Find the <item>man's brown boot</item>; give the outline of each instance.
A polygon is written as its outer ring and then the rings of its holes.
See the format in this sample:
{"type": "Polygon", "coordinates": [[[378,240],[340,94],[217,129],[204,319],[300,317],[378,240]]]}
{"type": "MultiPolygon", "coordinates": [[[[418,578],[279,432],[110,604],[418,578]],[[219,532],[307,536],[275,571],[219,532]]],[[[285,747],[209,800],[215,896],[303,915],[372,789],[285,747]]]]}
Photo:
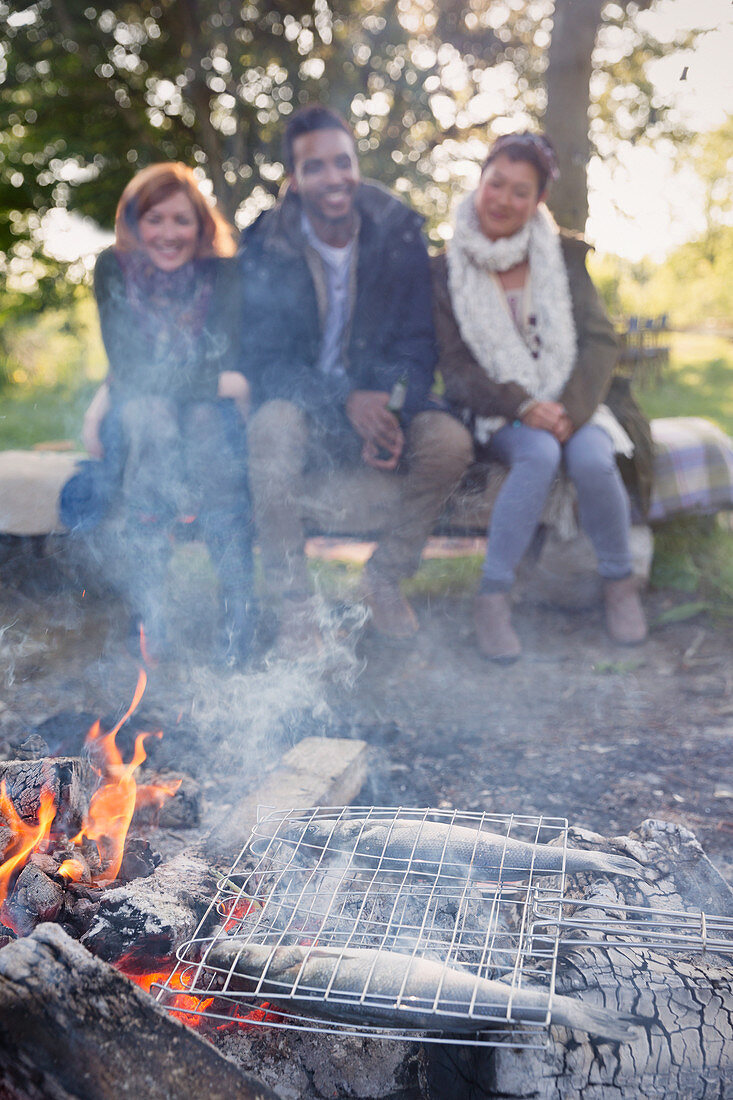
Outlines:
{"type": "Polygon", "coordinates": [[[484,657],[500,663],[511,663],[518,659],[521,654],[521,644],[512,626],[510,599],[508,593],[501,592],[481,593],[476,597],[474,605],[474,619],[478,648],[484,657]]]}
{"type": "Polygon", "coordinates": [[[607,630],[612,639],[619,644],[634,645],[643,642],[647,635],[647,625],[640,599],[636,579],[632,576],[618,580],[605,580],[604,585],[604,593],[607,630]]]}
{"type": "Polygon", "coordinates": [[[323,638],[318,624],[316,601],[311,597],[285,596],[282,602],[279,630],[274,649],[275,656],[285,660],[297,660],[305,658],[317,659],[323,650],[323,638]]]}
{"type": "Polygon", "coordinates": [[[414,612],[401,590],[398,581],[391,579],[376,571],[370,570],[368,563],[364,571],[364,599],[371,612],[371,623],[377,632],[387,638],[395,640],[406,640],[415,636],[419,628],[418,621],[414,612]]]}

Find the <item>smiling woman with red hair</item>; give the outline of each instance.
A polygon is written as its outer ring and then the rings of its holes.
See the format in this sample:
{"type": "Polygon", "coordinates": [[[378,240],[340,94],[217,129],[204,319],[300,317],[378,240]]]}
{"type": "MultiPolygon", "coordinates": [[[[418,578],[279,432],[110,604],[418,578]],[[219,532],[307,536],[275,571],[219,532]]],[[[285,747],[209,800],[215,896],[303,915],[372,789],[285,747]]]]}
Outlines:
{"type": "Polygon", "coordinates": [[[120,504],[124,517],[125,594],[132,610],[130,645],[137,651],[142,626],[148,652],[161,654],[166,647],[162,597],[172,527],[181,516],[195,515],[220,576],[224,607],[226,657],[233,662],[246,657],[253,631],[251,542],[242,416],[248,393],[247,381],[235,369],[239,361],[239,286],[232,230],[212,203],[201,193],[192,169],[176,162],[147,166],[130,181],[119,200],[115,221],[116,243],[99,256],[95,270],[95,290],[110,374],[86,413],[83,435],[89,453],[100,460],[111,503],[120,504]]]}
{"type": "Polygon", "coordinates": [[[115,220],[115,247],[118,252],[134,252],[140,249],[139,227],[141,219],[153,207],[177,193],[184,195],[193,208],[197,222],[196,259],[234,256],[236,249],[233,231],[216,206],[211,204],[200,190],[193,170],[178,161],[151,165],[137,173],[125,188],[118,203],[115,220]]]}

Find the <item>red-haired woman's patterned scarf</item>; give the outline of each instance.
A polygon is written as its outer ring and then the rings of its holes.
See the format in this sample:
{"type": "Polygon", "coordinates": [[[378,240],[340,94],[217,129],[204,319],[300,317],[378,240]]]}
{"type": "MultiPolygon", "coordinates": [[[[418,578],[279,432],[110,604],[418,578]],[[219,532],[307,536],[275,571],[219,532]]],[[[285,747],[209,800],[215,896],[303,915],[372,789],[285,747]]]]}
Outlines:
{"type": "Polygon", "coordinates": [[[128,302],[139,316],[142,332],[150,339],[151,360],[186,362],[193,355],[208,314],[214,287],[213,265],[204,261],[191,261],[172,272],[165,272],[156,267],[144,252],[117,252],[124,277],[128,302]]]}

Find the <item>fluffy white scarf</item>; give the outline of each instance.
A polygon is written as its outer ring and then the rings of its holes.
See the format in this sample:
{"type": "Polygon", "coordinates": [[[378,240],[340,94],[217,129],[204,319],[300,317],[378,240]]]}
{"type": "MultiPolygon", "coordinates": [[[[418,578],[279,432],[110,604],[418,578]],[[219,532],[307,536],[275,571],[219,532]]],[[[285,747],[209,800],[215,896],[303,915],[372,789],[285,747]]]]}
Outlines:
{"type": "MultiPolygon", "coordinates": [[[[531,220],[513,236],[492,241],[482,234],[472,194],[461,202],[457,212],[455,230],[447,255],[450,296],[461,334],[477,361],[490,377],[497,382],[517,382],[533,397],[539,400],[557,400],[572,371],[577,353],[577,343],[569,285],[557,227],[547,208],[541,205],[531,220]],[[510,313],[503,290],[495,272],[507,270],[525,259],[529,260],[530,278],[525,288],[526,325],[533,347],[525,341],[510,313]]],[[[501,418],[479,418],[476,423],[476,437],[482,443],[505,422],[501,418]]]]}

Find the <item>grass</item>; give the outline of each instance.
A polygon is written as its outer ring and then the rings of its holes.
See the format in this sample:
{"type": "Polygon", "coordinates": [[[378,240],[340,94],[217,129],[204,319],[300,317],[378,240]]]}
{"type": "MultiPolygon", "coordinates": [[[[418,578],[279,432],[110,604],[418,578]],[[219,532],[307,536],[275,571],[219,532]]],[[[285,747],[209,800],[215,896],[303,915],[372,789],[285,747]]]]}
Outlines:
{"type": "Polygon", "coordinates": [[[95,383],[86,383],[79,386],[36,387],[32,389],[11,388],[0,395],[0,449],[28,448],[43,442],[68,440],[81,449],[81,427],[84,412],[96,388],[95,383]]]}
{"type": "Polygon", "coordinates": [[[691,606],[698,598],[708,603],[710,611],[727,615],[733,614],[733,563],[731,518],[729,514],[716,517],[682,517],[655,530],[655,552],[651,580],[652,585],[659,588],[670,588],[689,595],[691,606]]]}
{"type": "Polygon", "coordinates": [[[714,421],[733,437],[733,342],[718,336],[687,333],[672,333],[670,363],[664,368],[662,378],[652,387],[637,387],[637,397],[648,418],[682,416],[700,416],[714,421]]]}

